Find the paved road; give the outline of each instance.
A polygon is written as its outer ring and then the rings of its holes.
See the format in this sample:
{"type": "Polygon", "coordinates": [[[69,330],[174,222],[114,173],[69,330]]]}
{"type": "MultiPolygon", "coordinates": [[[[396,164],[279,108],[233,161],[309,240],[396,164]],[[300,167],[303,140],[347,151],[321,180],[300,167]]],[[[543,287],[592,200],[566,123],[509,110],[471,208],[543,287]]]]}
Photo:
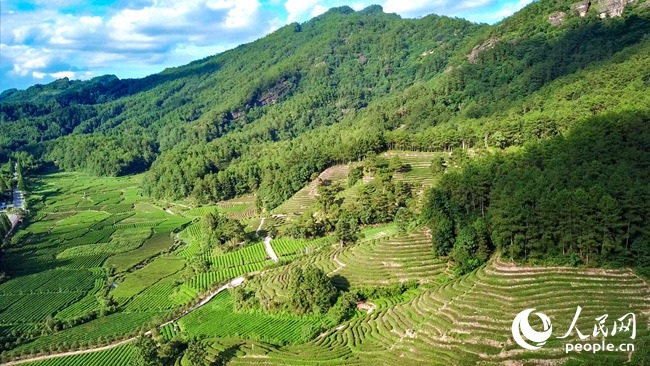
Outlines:
{"type": "Polygon", "coordinates": [[[24,202],[23,193],[17,189],[14,189],[13,194],[13,207],[20,208],[24,208],[24,202]]]}

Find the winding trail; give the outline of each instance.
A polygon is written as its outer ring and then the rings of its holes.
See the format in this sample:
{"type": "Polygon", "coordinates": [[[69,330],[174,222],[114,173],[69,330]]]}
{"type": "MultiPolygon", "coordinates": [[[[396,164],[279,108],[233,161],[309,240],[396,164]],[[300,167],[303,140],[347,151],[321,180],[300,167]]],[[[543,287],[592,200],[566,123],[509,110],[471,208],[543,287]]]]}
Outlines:
{"type": "Polygon", "coordinates": [[[267,236],[264,242],[267,253],[272,260],[277,263],[279,260],[271,245],[272,238],[269,236],[267,236]]]}
{"type": "MultiPolygon", "coordinates": [[[[268,236],[266,236],[264,242],[266,251],[269,257],[276,263],[280,260],[279,259],[271,245],[272,237],[268,236]]],[[[260,223],[256,232],[256,234],[258,237],[261,230],[266,219],[267,218],[262,218],[260,223]]]]}
{"type": "Polygon", "coordinates": [[[64,357],[96,352],[102,351],[114,348],[130,342],[136,339],[134,338],[130,338],[125,340],[105,346],[83,350],[73,351],[56,354],[44,355],[31,358],[8,362],[1,365],[5,366],[9,366],[21,364],[46,360],[48,359],[64,357]]]}
{"type": "Polygon", "coordinates": [[[331,259],[336,263],[337,263],[338,266],[339,267],[328,273],[328,275],[331,275],[338,272],[343,269],[346,265],[338,259],[338,254],[335,254],[333,258],[331,259]]]}
{"type": "Polygon", "coordinates": [[[259,232],[260,232],[266,219],[267,218],[262,218],[260,223],[256,231],[256,235],[259,236],[259,232]]]}
{"type": "MultiPolygon", "coordinates": [[[[24,359],[3,363],[2,366],[10,366],[56,358],[78,355],[107,350],[126,344],[135,340],[136,336],[128,339],[120,341],[107,345],[99,347],[87,349],[54,354],[45,355],[24,359]]],[[[178,320],[189,313],[205,305],[217,295],[227,289],[237,287],[243,284],[246,278],[242,277],[237,277],[221,287],[213,291],[204,299],[196,305],[183,312],[183,314],[165,323],[158,326],[160,328],[177,321],[178,320]]],[[[144,335],[150,335],[152,331],[147,331],[144,335]]]]}

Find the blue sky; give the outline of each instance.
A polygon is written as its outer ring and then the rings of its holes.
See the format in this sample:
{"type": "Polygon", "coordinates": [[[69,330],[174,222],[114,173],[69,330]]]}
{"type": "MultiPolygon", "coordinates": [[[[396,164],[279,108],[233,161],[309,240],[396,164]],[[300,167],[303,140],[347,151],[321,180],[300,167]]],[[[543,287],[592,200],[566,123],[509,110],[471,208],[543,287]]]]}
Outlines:
{"type": "Polygon", "coordinates": [[[176,66],[226,50],[261,37],[288,23],[305,21],[324,12],[331,7],[347,5],[358,11],[372,4],[381,4],[386,12],[397,13],[404,17],[413,18],[433,13],[464,18],[477,22],[494,23],[522,8],[532,0],[333,0],[43,0],[0,0],[0,91],[10,88],[22,89],[38,83],[47,83],[59,78],[86,79],[105,74],[114,74],[121,78],[141,77],[158,72],[167,67],[176,66]]]}

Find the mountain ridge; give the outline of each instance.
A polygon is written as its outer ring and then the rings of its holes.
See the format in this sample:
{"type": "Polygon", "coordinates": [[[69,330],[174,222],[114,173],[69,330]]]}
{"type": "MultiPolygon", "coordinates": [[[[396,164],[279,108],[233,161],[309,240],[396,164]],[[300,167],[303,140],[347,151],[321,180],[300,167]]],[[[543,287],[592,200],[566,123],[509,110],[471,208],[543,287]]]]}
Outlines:
{"type": "MultiPolygon", "coordinates": [[[[620,17],[601,19],[594,4],[584,17],[572,9],[576,3],[557,0],[537,1],[495,25],[481,25],[458,19],[431,15],[418,19],[405,19],[373,6],[357,12],[345,7],[335,8],[303,24],[292,23],[265,37],[223,53],[139,79],[121,79],[105,75],[85,82],[61,80],[21,92],[6,93],[0,101],[1,130],[0,150],[5,157],[21,149],[70,170],[80,170],[99,175],[118,175],[149,170],[144,189],[155,196],[175,199],[189,196],[200,202],[229,198],[253,191],[265,193],[263,205],[271,209],[300,188],[312,174],[337,161],[360,158],[368,151],[381,151],[401,126],[416,134],[430,129],[444,131],[439,125],[484,119],[492,119],[547,85],[625,50],[647,43],[648,9],[644,2],[629,4],[620,17]],[[300,142],[325,132],[332,125],[339,125],[339,152],[312,151],[313,161],[301,167],[289,167],[291,160],[262,158],[252,145],[273,155],[300,142]],[[276,177],[272,171],[282,166],[297,170],[290,179],[276,177]],[[560,26],[551,24],[548,17],[559,10],[568,12],[560,26]],[[220,187],[209,193],[203,188],[205,179],[220,187]],[[171,169],[163,168],[172,162],[189,166],[171,169]],[[360,128],[370,133],[360,135],[352,131],[360,128]]],[[[477,144],[475,137],[460,138],[462,147],[477,144]]]]}

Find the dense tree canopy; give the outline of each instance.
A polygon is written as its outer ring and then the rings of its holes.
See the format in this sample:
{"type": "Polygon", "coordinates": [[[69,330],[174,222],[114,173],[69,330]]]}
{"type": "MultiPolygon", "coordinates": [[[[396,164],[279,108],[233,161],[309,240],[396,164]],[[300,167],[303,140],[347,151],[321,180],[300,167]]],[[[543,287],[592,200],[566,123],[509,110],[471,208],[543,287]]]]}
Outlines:
{"type": "Polygon", "coordinates": [[[645,203],[650,196],[650,157],[647,147],[650,143],[650,114],[632,112],[623,114],[611,114],[593,118],[578,126],[567,135],[529,144],[522,148],[489,156],[473,161],[463,168],[444,175],[439,187],[430,191],[424,213],[431,226],[436,253],[448,255],[466,271],[474,268],[485,261],[495,247],[505,256],[522,260],[555,262],[567,264],[575,260],[588,265],[599,264],[635,264],[644,271],[648,271],[650,239],[647,235],[649,228],[646,218],[650,213],[650,207],[645,203]]]}
{"type": "Polygon", "coordinates": [[[299,314],[312,313],[326,313],[336,301],[338,295],[338,291],[331,282],[330,278],[320,269],[313,266],[308,266],[303,269],[299,267],[293,269],[290,275],[289,292],[289,301],[291,309],[299,314]]]}
{"type": "Polygon", "coordinates": [[[151,166],[144,183],[146,193],[172,199],[191,197],[199,202],[215,201],[259,190],[262,205],[272,209],[302,187],[312,174],[338,162],[355,160],[387,148],[435,150],[484,145],[502,148],[553,135],[588,116],[629,105],[643,105],[647,88],[647,7],[630,5],[621,19],[599,19],[593,11],[583,19],[570,11],[571,2],[548,0],[536,2],[496,26],[478,25],[461,20],[435,16],[412,20],[381,12],[376,6],[357,13],[346,7],[332,10],[304,24],[291,24],[260,40],[225,53],[141,79],[123,80],[108,75],[83,82],[64,79],[22,91],[7,91],[0,95],[0,157],[18,149],[27,150],[68,170],[80,170],[101,175],[117,175],[145,171],[151,166]],[[568,13],[563,25],[554,27],[547,20],[548,14],[561,10],[568,13]],[[611,85],[598,82],[602,79],[612,80],[611,85]]]}
{"type": "MultiPolygon", "coordinates": [[[[594,8],[583,18],[571,10],[572,1],[540,0],[492,27],[434,15],[418,19],[403,19],[374,7],[357,12],[347,7],[334,9],[305,23],[288,25],[264,38],[238,48],[142,79],[122,80],[109,75],[82,82],[64,79],[22,91],[9,90],[0,94],[0,162],[6,163],[19,153],[56,164],[59,168],[101,175],[120,175],[144,171],[143,192],[156,198],[177,199],[188,198],[197,203],[208,203],[256,192],[260,208],[273,209],[303,187],[317,172],[338,163],[364,160],[364,166],[353,169],[347,182],[352,185],[367,175],[375,179],[362,187],[357,202],[338,202],[336,186],[321,189],[319,213],[301,217],[305,230],[292,230],[294,236],[309,237],[335,231],[342,242],[354,242],[359,226],[398,220],[404,230],[411,220],[411,187],[389,179],[400,166],[400,161],[377,161],[377,154],[388,149],[453,152],[450,159],[433,161],[431,173],[445,177],[429,195],[424,214],[431,226],[435,251],[454,260],[462,273],[482,264],[495,249],[508,256],[528,260],[551,258],[587,263],[647,262],[647,231],[641,219],[646,216],[643,151],[638,145],[646,136],[630,132],[635,120],[645,120],[650,102],[650,44],[647,36],[650,8],[644,4],[628,4],[622,17],[601,19],[594,8]],[[472,162],[469,151],[506,150],[472,162]],[[556,11],[567,12],[563,23],[552,25],[547,16],[556,11]]],[[[225,237],[217,215],[207,230],[210,242],[219,243],[239,237],[238,228],[228,223],[225,237]]],[[[5,172],[0,185],[8,186],[5,172]]]]}

